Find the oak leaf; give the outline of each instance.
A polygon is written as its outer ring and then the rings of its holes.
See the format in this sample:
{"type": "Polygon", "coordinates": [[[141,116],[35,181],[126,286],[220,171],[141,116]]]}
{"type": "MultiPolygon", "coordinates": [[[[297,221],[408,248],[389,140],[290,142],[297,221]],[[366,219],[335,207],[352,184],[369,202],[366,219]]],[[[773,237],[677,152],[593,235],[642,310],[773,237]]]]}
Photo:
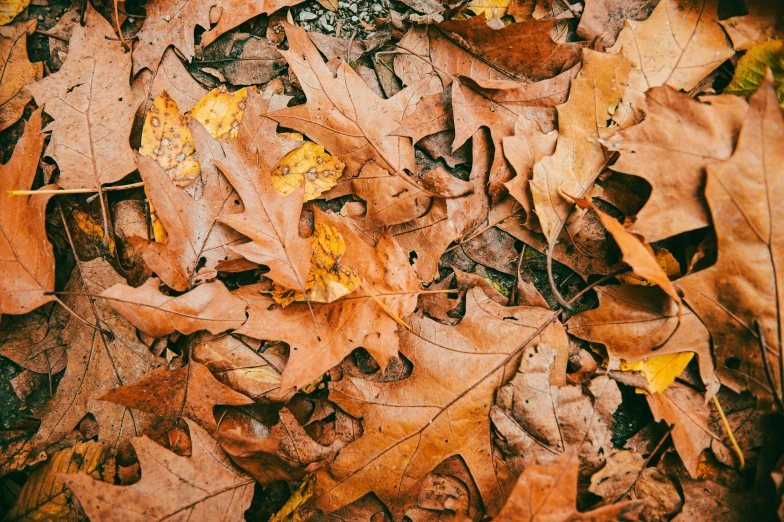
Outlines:
{"type": "Polygon", "coordinates": [[[45,153],[56,161],[60,169],[58,184],[64,188],[95,188],[118,181],[137,168],[129,139],[138,102],[130,85],[131,56],[123,48],[110,24],[89,5],[85,15],[85,26],[76,26],[70,41],[68,57],[58,72],[28,86],[38,105],[54,118],[52,137],[45,153]]]}
{"type": "Polygon", "coordinates": [[[31,63],[28,58],[27,43],[27,36],[34,32],[37,24],[36,20],[24,22],[19,22],[10,26],[0,27],[0,63],[4,72],[0,80],[0,131],[4,130],[17,121],[23,114],[25,107],[33,97],[24,86],[41,79],[43,75],[43,63],[31,63]]]}
{"type": "Polygon", "coordinates": [[[236,333],[260,339],[285,341],[292,346],[289,361],[283,373],[281,387],[285,391],[292,387],[302,388],[337,364],[355,348],[364,347],[384,367],[398,352],[397,322],[393,317],[404,320],[414,310],[419,286],[405,251],[398,245],[389,233],[385,233],[374,247],[358,237],[334,214],[316,211],[314,220],[340,232],[346,245],[343,264],[360,275],[363,285],[350,295],[330,304],[294,303],[284,308],[276,304],[272,298],[261,294],[258,285],[242,287],[233,293],[248,302],[249,319],[236,333]]]}
{"type": "Polygon", "coordinates": [[[614,46],[607,52],[624,56],[633,64],[628,83],[638,91],[643,92],[651,88],[666,85],[678,90],[689,91],[726,60],[733,56],[734,52],[727,42],[726,36],[718,21],[718,0],[660,0],[648,19],[641,22],[627,21],[614,46]]]}
{"type": "Polygon", "coordinates": [[[172,424],[181,418],[191,419],[210,432],[214,432],[218,428],[213,413],[214,406],[225,404],[238,406],[252,404],[253,400],[217,381],[208,368],[200,363],[192,361],[182,368],[174,371],[162,366],[137,382],[112,389],[100,397],[104,401],[129,407],[152,414],[172,424]]]}
{"type": "Polygon", "coordinates": [[[89,262],[79,262],[78,272],[82,295],[78,296],[70,307],[79,315],[109,332],[99,332],[72,317],[65,328],[63,339],[68,345],[68,362],[64,376],[55,394],[39,414],[41,425],[34,441],[39,447],[58,441],[78,424],[86,414],[91,413],[98,423],[98,438],[101,443],[112,444],[138,435],[149,423],[149,417],[121,406],[100,400],[103,395],[114,387],[134,382],[149,374],[161,363],[137,337],[135,328],[106,304],[104,300],[93,297],[112,285],[125,282],[104,259],[98,258],[89,262]]]}
{"type": "Polygon", "coordinates": [[[730,96],[705,97],[702,103],[668,87],[650,89],[646,95],[647,101],[646,117],[641,123],[624,129],[603,143],[611,150],[620,152],[620,157],[612,167],[615,171],[642,177],[652,185],[651,196],[636,218],[630,230],[641,235],[650,243],[684,232],[706,226],[710,223],[704,195],[705,166],[730,158],[747,108],[743,101],[730,96]],[[671,174],[676,167],[678,171],[677,177],[671,174]]]}
{"type": "Polygon", "coordinates": [[[709,268],[686,276],[677,283],[684,293],[687,303],[707,326],[712,336],[717,375],[723,384],[737,391],[749,389],[758,394],[780,396],[780,334],[782,327],[779,296],[780,270],[777,226],[780,219],[778,202],[784,195],[784,147],[781,140],[784,135],[784,120],[770,77],[752,98],[735,152],[730,159],[709,166],[705,193],[712,215],[718,242],[718,260],[709,268]]]}
{"type": "Polygon", "coordinates": [[[131,441],[138,457],[142,472],[142,480],[130,486],[117,486],[98,481],[84,474],[63,476],[63,480],[74,493],[90,519],[113,521],[188,520],[209,520],[242,521],[253,497],[253,479],[237,470],[218,445],[205,430],[187,420],[189,428],[193,455],[189,458],[177,455],[157,444],[145,436],[131,441]]]}
{"type": "Polygon", "coordinates": [[[54,256],[52,247],[47,238],[45,227],[46,208],[50,195],[17,196],[9,200],[7,192],[11,190],[26,190],[32,188],[45,138],[41,132],[41,109],[34,112],[26,124],[24,134],[17,144],[10,161],[0,167],[0,195],[4,200],[0,208],[0,258],[4,259],[0,266],[0,314],[21,314],[29,312],[55,298],[44,294],[54,289],[54,256]]]}
{"type": "Polygon", "coordinates": [[[553,314],[547,309],[532,307],[504,307],[494,302],[477,287],[467,293],[465,318],[456,326],[446,326],[430,319],[415,315],[410,318],[412,330],[401,334],[401,354],[414,365],[410,376],[397,380],[380,376],[371,380],[358,371],[352,372],[345,369],[343,379],[330,385],[330,398],[351,415],[362,418],[364,435],[340,452],[327,470],[319,472],[316,486],[315,505],[329,512],[373,491],[398,518],[415,499],[422,480],[438,463],[457,452],[465,461],[481,493],[487,512],[494,515],[499,509],[510,479],[503,464],[495,460],[491,443],[489,413],[496,387],[502,382],[505,357],[520,349],[521,344],[531,338],[549,340],[565,351],[566,338],[560,324],[549,325],[542,332],[538,330],[553,314]]]}
{"type": "Polygon", "coordinates": [[[107,300],[108,304],[135,326],[148,335],[159,338],[177,331],[187,335],[200,330],[207,330],[215,334],[241,326],[245,320],[245,303],[240,299],[233,296],[220,281],[216,281],[200,285],[186,293],[176,297],[164,295],[159,289],[160,281],[152,277],[140,287],[134,288],[124,284],[117,284],[105,290],[101,296],[107,300]]]}

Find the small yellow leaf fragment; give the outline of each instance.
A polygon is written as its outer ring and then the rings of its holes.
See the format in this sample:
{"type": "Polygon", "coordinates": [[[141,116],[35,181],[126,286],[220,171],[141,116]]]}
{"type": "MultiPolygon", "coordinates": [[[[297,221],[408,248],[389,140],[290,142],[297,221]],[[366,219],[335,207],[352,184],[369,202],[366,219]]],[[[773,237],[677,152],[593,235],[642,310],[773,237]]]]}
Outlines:
{"type": "Polygon", "coordinates": [[[270,518],[268,522],[301,522],[301,518],[299,514],[299,510],[312,495],[316,480],[316,476],[312,475],[307,478],[291,496],[281,509],[270,518]]]}
{"type": "Polygon", "coordinates": [[[165,90],[154,100],[152,108],[145,118],[145,123],[143,128],[140,154],[157,161],[177,186],[184,187],[193,183],[200,173],[200,164],[194,156],[195,149],[194,142],[191,132],[187,125],[187,118],[181,114],[175,102],[165,90]]]}
{"type": "MultiPolygon", "coordinates": [[[[78,228],[96,244],[103,244],[104,240],[104,228],[102,223],[95,220],[88,214],[80,210],[74,209],[71,214],[78,228]]],[[[114,253],[115,249],[115,241],[110,236],[108,245],[110,252],[114,253]]]]}
{"type": "Polygon", "coordinates": [[[6,25],[12,22],[24,9],[28,7],[30,0],[0,0],[0,25],[6,25]]]}
{"type": "Polygon", "coordinates": [[[325,192],[334,187],[343,172],[344,164],[334,157],[325,152],[324,147],[311,142],[307,142],[284,156],[272,172],[272,182],[278,193],[287,196],[297,189],[305,181],[305,202],[318,198],[325,192]]]}
{"type": "Polygon", "coordinates": [[[487,20],[493,19],[493,15],[497,15],[499,19],[502,18],[506,15],[508,10],[512,3],[512,0],[472,0],[466,5],[467,9],[473,12],[477,15],[484,14],[487,20]]]}
{"type": "Polygon", "coordinates": [[[153,231],[153,235],[156,242],[160,243],[164,243],[168,240],[168,235],[161,221],[158,217],[156,213],[152,202],[149,198],[145,188],[145,195],[147,195],[147,199],[149,207],[150,216],[152,224],[153,231]]]}
{"type": "MultiPolygon", "coordinates": [[[[673,255],[665,248],[662,248],[655,253],[655,258],[659,265],[667,276],[671,279],[681,276],[681,270],[680,265],[673,255]]],[[[624,284],[647,286],[654,286],[653,284],[642,278],[632,273],[625,273],[615,277],[624,284]]]]}
{"type": "Polygon", "coordinates": [[[304,137],[301,133],[297,132],[279,132],[281,133],[277,133],[279,137],[284,138],[300,141],[304,141],[304,137]]]}
{"type": "MultiPolygon", "coordinates": [[[[306,290],[309,302],[330,303],[356,290],[361,284],[360,276],[352,269],[341,264],[341,258],[345,255],[346,246],[342,235],[336,230],[322,223],[316,223],[313,236],[311,266],[306,283],[306,290]]],[[[276,285],[272,296],[279,304],[286,306],[291,303],[304,301],[303,293],[276,285]]]]}
{"type": "Polygon", "coordinates": [[[214,138],[218,139],[225,136],[228,140],[236,138],[245,108],[248,94],[246,87],[230,94],[225,86],[220,86],[209,93],[196,104],[189,114],[202,124],[214,138]]]}
{"type": "Polygon", "coordinates": [[[681,353],[657,355],[650,358],[632,363],[621,363],[620,368],[621,371],[635,371],[640,373],[647,381],[649,390],[654,393],[660,392],[669,386],[682,373],[694,356],[695,352],[679,352],[681,353]]]}

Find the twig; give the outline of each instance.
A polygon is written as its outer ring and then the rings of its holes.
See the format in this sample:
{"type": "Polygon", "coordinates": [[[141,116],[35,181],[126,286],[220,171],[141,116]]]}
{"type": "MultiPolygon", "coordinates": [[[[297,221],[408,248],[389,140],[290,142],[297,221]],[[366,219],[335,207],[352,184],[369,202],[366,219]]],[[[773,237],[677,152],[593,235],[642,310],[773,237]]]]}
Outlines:
{"type": "Polygon", "coordinates": [[[64,43],[69,43],[69,39],[59,35],[49,32],[37,29],[34,32],[34,33],[61,41],[66,42],[64,43]]]}
{"type": "Polygon", "coordinates": [[[745,460],[742,452],[736,440],[718,400],[717,396],[714,394],[712,398],[714,404],[718,412],[725,430],[737,455],[738,455],[740,463],[739,468],[741,471],[745,466],[745,460]]]}
{"type": "MultiPolygon", "coordinates": [[[[784,414],[784,405],[781,397],[777,391],[768,363],[767,356],[767,348],[763,330],[762,329],[762,325],[755,319],[754,324],[762,358],[763,366],[766,377],[771,387],[771,392],[778,407],[781,414],[784,414]]],[[[782,387],[782,391],[784,394],[784,387],[782,387]]]]}
{"type": "Polygon", "coordinates": [[[28,190],[11,190],[7,191],[8,197],[28,195],[53,194],[55,195],[91,193],[133,189],[143,187],[145,182],[131,183],[133,184],[115,186],[103,187],[102,190],[95,188],[63,189],[58,189],[54,190],[50,189],[28,190]]]}

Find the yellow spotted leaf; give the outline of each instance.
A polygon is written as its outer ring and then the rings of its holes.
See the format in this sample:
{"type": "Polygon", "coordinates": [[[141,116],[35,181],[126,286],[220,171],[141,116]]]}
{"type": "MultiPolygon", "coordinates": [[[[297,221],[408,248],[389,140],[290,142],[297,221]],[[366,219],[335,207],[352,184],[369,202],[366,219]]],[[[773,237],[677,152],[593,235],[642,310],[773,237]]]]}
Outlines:
{"type": "Polygon", "coordinates": [[[0,25],[6,25],[13,21],[29,4],[31,0],[0,0],[0,25]]]}
{"type": "Polygon", "coordinates": [[[632,363],[627,363],[623,362],[620,366],[620,371],[638,372],[646,379],[649,390],[654,393],[660,392],[672,384],[688,365],[694,356],[695,352],[681,352],[679,353],[657,355],[650,358],[632,363]]]}
{"type": "Polygon", "coordinates": [[[775,91],[780,104],[784,108],[784,42],[777,40],[772,40],[754,46],[748,50],[744,56],[740,58],[731,82],[724,91],[725,93],[748,97],[754,93],[762,83],[765,78],[768,67],[773,74],[775,91]]]}
{"type": "MultiPolygon", "coordinates": [[[[341,234],[335,229],[323,223],[316,223],[312,239],[312,249],[311,266],[306,283],[306,290],[309,302],[330,303],[356,290],[362,284],[359,276],[352,268],[341,265],[340,261],[346,250],[346,244],[341,234]]],[[[286,306],[293,302],[301,302],[305,300],[302,293],[276,284],[272,297],[281,305],[286,306]]]]}
{"type": "Polygon", "coordinates": [[[216,140],[225,136],[229,140],[237,137],[248,95],[247,88],[240,89],[234,93],[229,93],[225,86],[220,86],[209,93],[196,104],[190,112],[191,116],[201,123],[216,140]]]}
{"type": "Polygon", "coordinates": [[[301,518],[299,514],[299,510],[312,495],[316,479],[316,475],[310,475],[291,496],[281,509],[270,518],[268,522],[301,522],[301,518]]]}
{"type": "Polygon", "coordinates": [[[91,441],[76,444],[72,447],[59,451],[42,467],[34,471],[22,488],[15,504],[4,520],[14,521],[55,520],[69,520],[69,514],[76,515],[76,511],[71,500],[71,493],[67,490],[61,477],[65,474],[85,473],[96,479],[113,483],[116,468],[113,460],[99,443],[91,441]]]}
{"type": "Polygon", "coordinates": [[[194,141],[185,116],[179,111],[176,101],[164,90],[154,101],[152,108],[146,116],[142,134],[140,153],[145,156],[157,161],[177,186],[184,187],[192,184],[199,175],[201,170],[199,162],[194,155],[195,149],[194,141]]]}
{"type": "MultiPolygon", "coordinates": [[[[671,279],[681,276],[680,264],[666,248],[662,248],[655,253],[655,258],[659,265],[667,276],[671,279]]],[[[625,273],[615,277],[624,284],[647,286],[655,286],[654,284],[632,273],[625,273]]]]}
{"type": "Polygon", "coordinates": [[[477,15],[484,14],[487,20],[492,19],[494,14],[500,18],[504,17],[512,3],[512,0],[472,0],[467,4],[466,8],[477,15]]]}
{"type": "Polygon", "coordinates": [[[278,193],[287,196],[301,186],[304,179],[305,187],[304,201],[309,201],[317,198],[335,186],[343,172],[344,164],[334,157],[325,152],[324,147],[311,142],[307,142],[284,156],[272,172],[272,182],[278,193]]]}

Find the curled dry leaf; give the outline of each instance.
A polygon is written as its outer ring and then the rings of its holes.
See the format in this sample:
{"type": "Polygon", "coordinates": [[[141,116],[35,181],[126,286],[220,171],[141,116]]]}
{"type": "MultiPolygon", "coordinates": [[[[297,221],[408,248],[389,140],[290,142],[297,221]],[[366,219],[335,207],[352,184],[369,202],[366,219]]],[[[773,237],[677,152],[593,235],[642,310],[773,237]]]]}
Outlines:
{"type": "Polygon", "coordinates": [[[50,195],[17,196],[9,200],[7,192],[11,190],[26,190],[31,188],[34,182],[44,140],[41,130],[41,109],[35,111],[26,125],[23,136],[16,146],[10,161],[0,167],[0,196],[3,200],[0,210],[0,257],[3,261],[0,265],[0,314],[21,314],[29,312],[55,298],[44,293],[54,290],[55,275],[53,249],[47,238],[45,227],[46,208],[50,195]]]}
{"type": "Polygon", "coordinates": [[[148,335],[159,338],[177,331],[187,335],[200,330],[207,330],[214,334],[237,328],[245,322],[245,302],[231,294],[220,280],[200,285],[186,293],[176,297],[165,295],[160,291],[160,280],[151,277],[142,287],[134,288],[124,284],[117,284],[105,290],[101,295],[109,305],[135,326],[148,335]]]}
{"type": "Polygon", "coordinates": [[[37,20],[18,22],[10,26],[0,27],[0,64],[4,71],[0,81],[0,131],[4,130],[17,121],[23,114],[25,107],[33,97],[25,87],[25,86],[41,79],[43,75],[43,63],[30,63],[28,56],[26,37],[34,32],[37,24],[37,20]]]}
{"type": "Polygon", "coordinates": [[[412,503],[423,479],[440,462],[458,451],[465,461],[481,493],[488,513],[493,514],[498,511],[511,478],[502,463],[495,461],[491,444],[489,414],[495,389],[504,377],[503,361],[530,338],[547,340],[565,348],[566,338],[560,324],[549,325],[542,332],[539,328],[551,315],[550,310],[532,307],[504,307],[494,302],[477,287],[468,292],[465,317],[456,327],[450,327],[416,315],[410,318],[412,330],[401,334],[401,354],[414,365],[410,376],[399,380],[383,378],[369,379],[361,373],[345,374],[342,380],[332,384],[330,398],[351,415],[362,418],[364,434],[339,453],[331,464],[331,472],[319,472],[314,504],[328,512],[355,500],[372,489],[397,517],[412,503]]]}
{"type": "Polygon", "coordinates": [[[253,495],[253,479],[237,470],[218,445],[205,430],[188,420],[193,455],[189,458],[177,455],[157,444],[145,436],[131,441],[138,457],[142,472],[141,481],[129,486],[117,486],[98,481],[84,474],[70,475],[62,478],[78,499],[88,516],[93,520],[120,521],[142,521],[179,519],[241,521],[245,511],[250,505],[253,495]]]}
{"type": "Polygon", "coordinates": [[[58,72],[28,86],[38,105],[54,118],[52,137],[45,153],[55,160],[60,170],[58,184],[64,188],[95,188],[118,181],[137,168],[129,139],[138,102],[130,85],[131,55],[125,52],[110,24],[91,6],[87,6],[84,26],[77,25],[70,40],[68,57],[58,72]]]}

